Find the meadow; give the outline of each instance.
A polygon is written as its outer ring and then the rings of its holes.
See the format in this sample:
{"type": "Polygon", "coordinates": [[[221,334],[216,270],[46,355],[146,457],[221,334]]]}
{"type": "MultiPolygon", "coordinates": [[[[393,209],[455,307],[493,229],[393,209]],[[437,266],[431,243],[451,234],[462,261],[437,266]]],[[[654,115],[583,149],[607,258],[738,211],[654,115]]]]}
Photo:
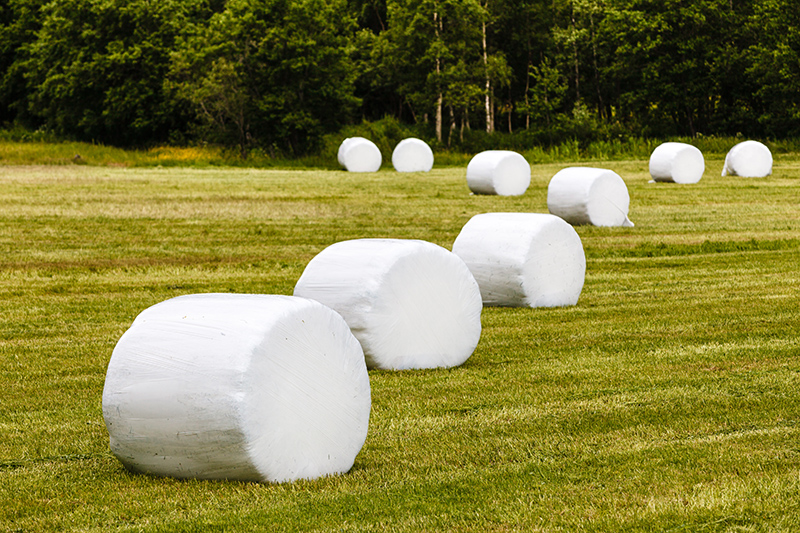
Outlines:
{"type": "Polygon", "coordinates": [[[130,474],[110,452],[100,404],[105,370],[116,342],[142,309],[177,295],[210,292],[289,294],[308,261],[328,245],[341,240],[368,237],[424,239],[449,249],[461,228],[474,214],[499,211],[545,212],[548,179],[571,161],[533,165],[531,187],[520,197],[473,196],[466,187],[464,166],[437,167],[429,173],[399,174],[386,168],[375,174],[351,174],[337,170],[153,167],[0,165],[0,531],[798,531],[800,521],[800,156],[782,153],[768,178],[720,177],[722,155],[707,156],[705,177],[696,185],[650,184],[646,158],[585,163],[618,171],[630,189],[632,228],[577,227],[587,256],[586,280],[578,306],[548,309],[484,308],[482,337],[473,356],[460,368],[417,371],[371,371],[372,405],[369,434],[351,472],[341,476],[279,485],[217,481],[185,481],[130,474]]]}

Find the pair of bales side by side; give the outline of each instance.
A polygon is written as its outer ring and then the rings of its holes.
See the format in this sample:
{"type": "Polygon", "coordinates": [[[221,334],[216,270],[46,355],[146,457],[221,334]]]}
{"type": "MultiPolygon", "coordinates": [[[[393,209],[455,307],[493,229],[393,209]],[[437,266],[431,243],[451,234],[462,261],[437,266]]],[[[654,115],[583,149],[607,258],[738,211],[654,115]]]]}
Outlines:
{"type": "MultiPolygon", "coordinates": [[[[339,162],[348,172],[376,172],[380,169],[382,162],[382,155],[379,148],[371,141],[362,137],[352,137],[344,140],[340,145],[337,156],[339,162]]],[[[428,144],[418,138],[406,138],[396,145],[392,154],[392,164],[397,172],[427,172],[431,170],[434,162],[434,155],[428,144]]]]}
{"type": "MultiPolygon", "coordinates": [[[[633,226],[628,217],[630,197],[624,181],[618,174],[610,170],[588,167],[568,167],[555,174],[549,182],[547,197],[548,211],[572,225],[620,226],[633,226]]],[[[519,153],[502,150],[490,150],[474,155],[467,167],[467,185],[474,194],[521,195],[527,191],[531,180],[531,168],[526,159],[519,153]]]]}
{"type": "MultiPolygon", "coordinates": [[[[686,143],[668,142],[658,146],[651,155],[649,162],[649,170],[654,182],[670,182],[682,184],[693,184],[699,182],[705,170],[705,162],[702,152],[697,148],[686,143]]],[[[726,156],[722,172],[722,176],[730,175],[744,177],[766,177],[772,173],[773,158],[769,148],[758,141],[748,140],[737,144],[729,150],[726,156]]]]}

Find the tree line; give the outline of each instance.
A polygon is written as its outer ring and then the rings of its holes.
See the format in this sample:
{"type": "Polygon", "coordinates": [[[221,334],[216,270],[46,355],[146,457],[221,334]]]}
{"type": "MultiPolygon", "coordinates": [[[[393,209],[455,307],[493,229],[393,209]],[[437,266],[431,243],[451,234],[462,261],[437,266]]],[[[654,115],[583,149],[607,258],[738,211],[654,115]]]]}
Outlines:
{"type": "Polygon", "coordinates": [[[238,147],[243,153],[253,147],[291,155],[314,151],[323,136],[348,124],[390,117],[415,126],[443,145],[457,145],[468,135],[527,134],[535,142],[556,142],[575,135],[697,136],[718,135],[784,138],[800,136],[800,2],[793,0],[60,0],[0,0],[0,123],[48,130],[65,137],[122,146],[205,141],[238,147]]]}

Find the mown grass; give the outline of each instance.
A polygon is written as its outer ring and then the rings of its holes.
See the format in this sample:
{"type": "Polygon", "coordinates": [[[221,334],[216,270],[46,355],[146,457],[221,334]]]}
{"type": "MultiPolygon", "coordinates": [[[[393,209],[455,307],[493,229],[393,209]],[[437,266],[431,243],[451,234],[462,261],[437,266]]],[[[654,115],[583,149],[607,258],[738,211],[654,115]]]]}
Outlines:
{"type": "Polygon", "coordinates": [[[466,188],[463,168],[438,168],[428,174],[350,174],[340,171],[296,171],[220,168],[120,168],[72,165],[0,167],[0,375],[5,387],[0,399],[0,531],[796,531],[800,526],[800,397],[800,208],[800,162],[788,156],[777,159],[773,176],[764,179],[720,178],[722,158],[708,158],[706,174],[698,185],[648,184],[647,159],[603,162],[624,177],[631,193],[634,228],[577,227],[587,254],[586,282],[578,306],[552,309],[484,309],[481,343],[464,366],[447,370],[370,372],[373,404],[368,437],[352,471],[343,476],[279,485],[175,480],[128,474],[110,453],[100,407],[105,369],[115,343],[141,310],[170,297],[196,292],[289,293],[308,261],[323,248],[339,240],[364,237],[419,238],[449,247],[469,217],[487,211],[546,212],[546,187],[552,174],[569,163],[534,165],[531,188],[521,197],[471,196],[466,188]]]}

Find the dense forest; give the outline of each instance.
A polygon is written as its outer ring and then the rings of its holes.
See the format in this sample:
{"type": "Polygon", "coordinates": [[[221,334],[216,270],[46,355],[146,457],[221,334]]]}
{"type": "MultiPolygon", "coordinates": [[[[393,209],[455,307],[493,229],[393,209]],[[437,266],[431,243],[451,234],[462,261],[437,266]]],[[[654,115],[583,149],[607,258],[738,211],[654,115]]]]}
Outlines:
{"type": "Polygon", "coordinates": [[[763,138],[800,137],[800,3],[796,0],[107,0],[0,0],[0,125],[46,130],[62,137],[125,146],[206,141],[237,147],[243,152],[254,147],[290,155],[313,151],[323,136],[346,125],[389,118],[415,126],[445,146],[457,145],[468,135],[527,134],[532,142],[552,143],[576,136],[654,136],[741,135],[763,138]]]}

